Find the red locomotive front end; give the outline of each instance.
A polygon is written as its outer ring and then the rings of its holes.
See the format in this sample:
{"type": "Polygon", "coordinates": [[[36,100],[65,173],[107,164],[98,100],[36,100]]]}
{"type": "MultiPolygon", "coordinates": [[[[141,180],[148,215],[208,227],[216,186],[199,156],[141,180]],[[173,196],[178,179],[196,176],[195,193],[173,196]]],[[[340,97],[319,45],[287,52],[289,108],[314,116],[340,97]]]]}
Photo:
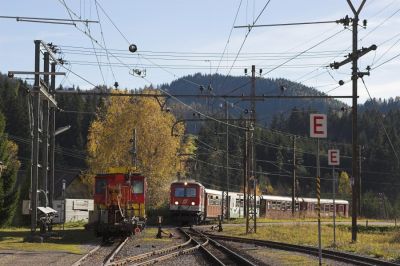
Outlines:
{"type": "Polygon", "coordinates": [[[191,181],[179,181],[171,184],[170,191],[170,211],[173,217],[183,222],[198,223],[203,220],[204,216],[204,186],[197,182],[191,181]]]}
{"type": "Polygon", "coordinates": [[[145,177],[139,174],[111,173],[101,174],[95,176],[94,198],[96,222],[96,234],[105,236],[123,234],[129,234],[141,231],[144,227],[146,221],[145,206],[146,186],[145,177]]]}

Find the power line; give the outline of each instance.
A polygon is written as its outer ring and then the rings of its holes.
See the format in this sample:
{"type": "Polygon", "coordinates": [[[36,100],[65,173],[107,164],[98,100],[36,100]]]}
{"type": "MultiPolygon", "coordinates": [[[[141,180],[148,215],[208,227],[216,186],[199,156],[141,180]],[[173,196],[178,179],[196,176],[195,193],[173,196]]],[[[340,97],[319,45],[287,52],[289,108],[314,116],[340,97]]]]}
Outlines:
{"type": "Polygon", "coordinates": [[[229,34],[228,39],[225,45],[224,49],[222,53],[216,69],[215,73],[218,73],[219,68],[221,63],[226,50],[230,41],[231,36],[234,28],[234,25],[238,16],[240,9],[240,8],[242,4],[242,0],[241,0],[237,9],[237,10],[232,26],[229,34]]]}
{"type": "MultiPolygon", "coordinates": [[[[231,67],[228,72],[225,76],[225,77],[221,85],[219,86],[221,87],[225,84],[226,80],[230,73],[238,57],[241,52],[246,41],[252,29],[252,27],[249,27],[248,31],[245,36],[243,41],[239,49],[231,66],[231,67]]],[[[271,0],[268,0],[266,4],[265,4],[263,8],[255,20],[254,20],[252,25],[254,26],[255,24],[258,20],[269,4],[271,0]]]]}
{"type": "MultiPolygon", "coordinates": [[[[307,49],[299,53],[280,64],[270,70],[265,73],[262,74],[262,78],[263,77],[275,70],[279,68],[293,60],[299,56],[303,54],[329,40],[338,35],[344,31],[344,29],[326,38],[307,49]]],[[[250,83],[250,81],[249,81],[237,87],[229,92],[229,94],[230,94],[242,88],[250,83]]]]}
{"type": "MultiPolygon", "coordinates": [[[[103,44],[105,48],[107,59],[109,64],[111,64],[107,47],[105,40],[104,34],[103,32],[102,23],[101,23],[99,14],[98,9],[98,2],[99,1],[95,0],[95,4],[97,16],[99,21],[101,35],[103,43],[103,44]]],[[[111,65],[110,68],[112,75],[114,79],[115,82],[116,80],[115,75],[113,69],[111,65]]]]}

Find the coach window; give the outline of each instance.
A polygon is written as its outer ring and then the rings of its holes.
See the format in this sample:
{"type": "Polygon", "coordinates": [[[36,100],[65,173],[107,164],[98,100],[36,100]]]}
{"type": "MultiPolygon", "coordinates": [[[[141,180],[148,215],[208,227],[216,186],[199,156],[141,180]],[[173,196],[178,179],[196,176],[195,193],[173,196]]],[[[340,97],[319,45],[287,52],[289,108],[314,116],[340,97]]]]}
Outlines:
{"type": "Polygon", "coordinates": [[[132,188],[133,191],[131,191],[135,194],[142,194],[144,190],[143,181],[144,180],[132,180],[133,183],[132,188]]]}
{"type": "Polygon", "coordinates": [[[106,189],[107,184],[107,180],[105,179],[96,179],[95,186],[95,193],[98,194],[104,194],[106,189]]]}
{"type": "Polygon", "coordinates": [[[185,192],[185,190],[186,189],[182,188],[177,187],[176,189],[175,187],[175,197],[184,197],[185,195],[184,196],[185,192]]]}

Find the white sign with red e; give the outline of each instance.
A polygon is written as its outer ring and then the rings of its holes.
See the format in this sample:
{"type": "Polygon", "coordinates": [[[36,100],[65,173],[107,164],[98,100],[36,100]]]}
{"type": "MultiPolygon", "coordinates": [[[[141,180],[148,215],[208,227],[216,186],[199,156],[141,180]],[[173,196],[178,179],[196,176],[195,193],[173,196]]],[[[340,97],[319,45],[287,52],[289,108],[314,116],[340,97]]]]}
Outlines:
{"type": "Polygon", "coordinates": [[[315,138],[326,138],[327,136],[327,116],[324,114],[310,114],[310,137],[315,138]]]}
{"type": "Polygon", "coordinates": [[[340,164],[340,151],[336,149],[332,149],[328,150],[328,165],[335,166],[341,165],[340,164]]]}

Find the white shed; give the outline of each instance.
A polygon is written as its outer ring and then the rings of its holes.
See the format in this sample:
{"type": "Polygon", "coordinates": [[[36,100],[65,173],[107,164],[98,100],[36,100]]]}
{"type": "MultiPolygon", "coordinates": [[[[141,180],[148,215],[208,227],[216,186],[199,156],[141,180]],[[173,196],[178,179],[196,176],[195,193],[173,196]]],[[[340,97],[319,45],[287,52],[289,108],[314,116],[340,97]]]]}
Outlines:
{"type": "Polygon", "coordinates": [[[94,210],[94,203],[93,199],[66,199],[64,200],[55,200],[53,204],[53,208],[58,211],[58,216],[55,220],[55,223],[72,222],[81,221],[88,222],[89,218],[89,212],[94,210]]]}

